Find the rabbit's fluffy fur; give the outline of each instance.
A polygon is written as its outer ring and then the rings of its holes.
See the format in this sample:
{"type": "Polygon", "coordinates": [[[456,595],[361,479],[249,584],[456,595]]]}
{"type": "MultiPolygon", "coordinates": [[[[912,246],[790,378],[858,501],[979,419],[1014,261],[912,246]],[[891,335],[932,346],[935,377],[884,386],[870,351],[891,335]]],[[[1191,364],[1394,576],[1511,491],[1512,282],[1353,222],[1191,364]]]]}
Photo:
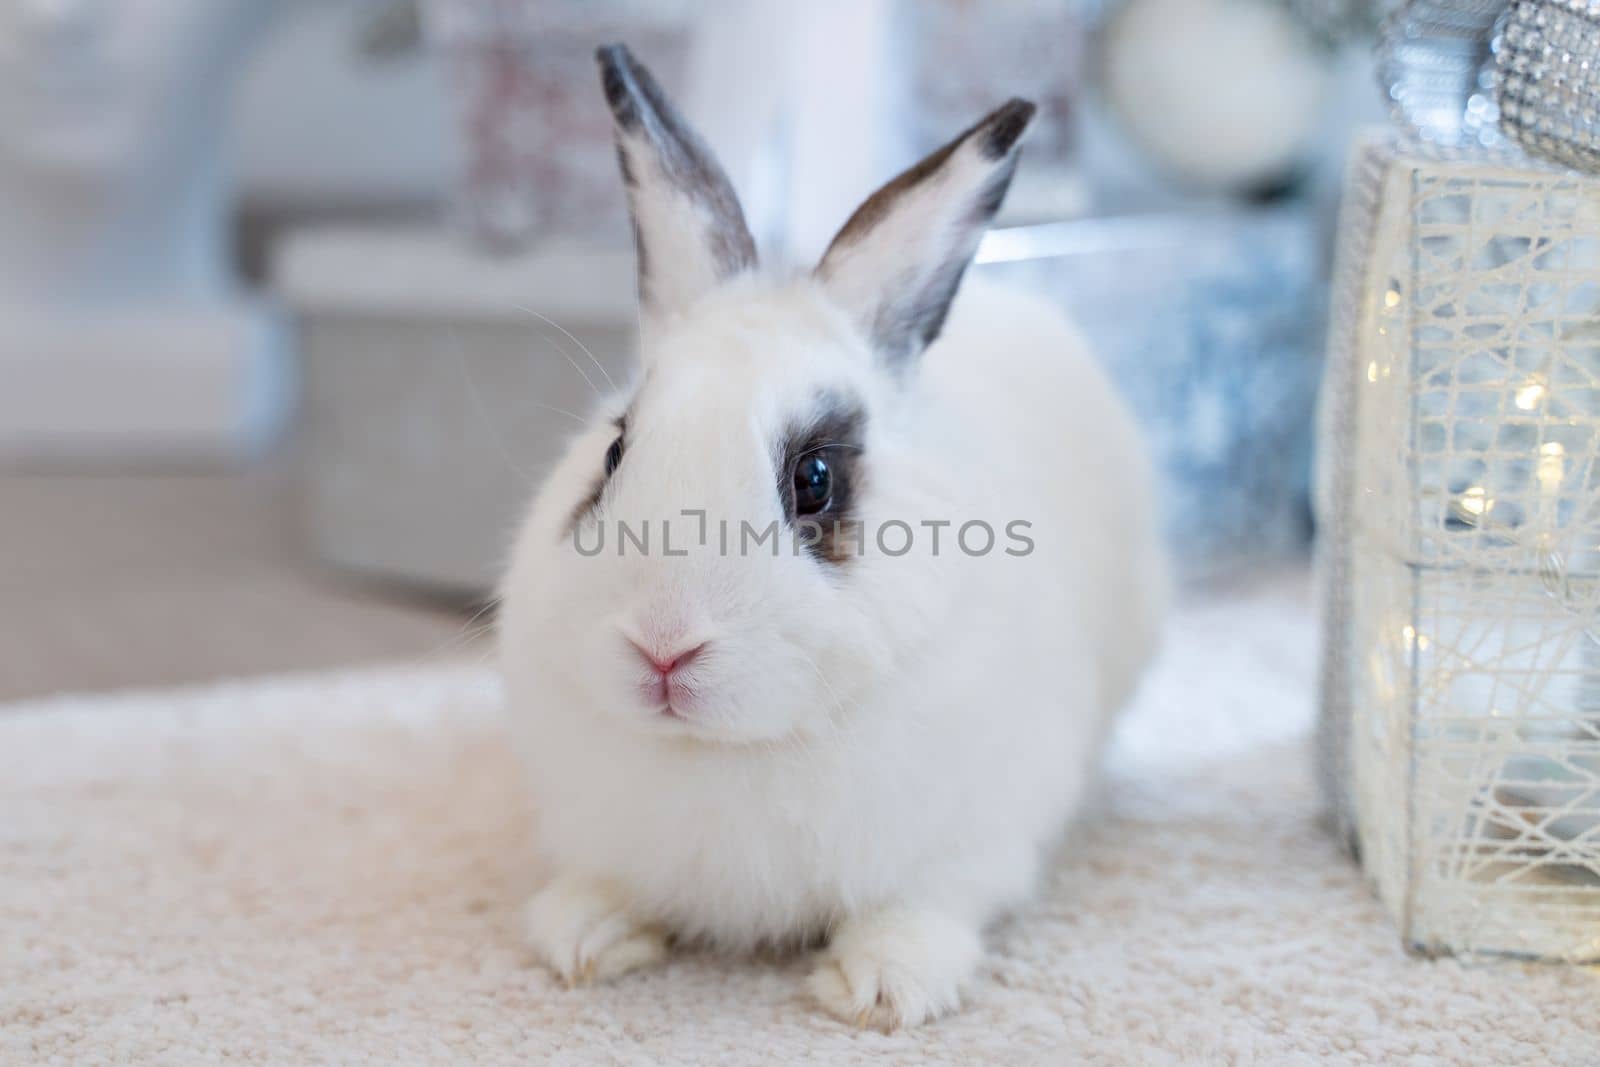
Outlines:
{"type": "Polygon", "coordinates": [[[731,189],[705,149],[623,48],[601,52],[641,249],[642,373],[574,443],[537,495],[503,588],[501,652],[514,726],[537,807],[537,847],[553,877],[528,905],[527,931],[542,961],[569,980],[608,977],[661,959],[671,938],[735,949],[825,941],[810,986],[825,1008],[866,1025],[911,1025],[953,1008],[980,955],[983,925],[1031,890],[1041,855],[1078,806],[1112,712],[1128,698],[1157,641],[1165,585],[1152,508],[1152,475],[1132,420],[1078,335],[1055,309],[1032,297],[972,285],[947,307],[1008,178],[1032,107],[1013,101],[890,185],[850,221],[814,273],[789,279],[761,276],[731,189]],[[853,533],[832,549],[794,543],[794,442],[832,457],[835,516],[853,533]],[[782,544],[741,542],[740,523],[784,530],[782,544]],[[671,684],[650,663],[699,647],[671,684]],[[619,523],[648,533],[648,549],[619,537],[619,523]]]}

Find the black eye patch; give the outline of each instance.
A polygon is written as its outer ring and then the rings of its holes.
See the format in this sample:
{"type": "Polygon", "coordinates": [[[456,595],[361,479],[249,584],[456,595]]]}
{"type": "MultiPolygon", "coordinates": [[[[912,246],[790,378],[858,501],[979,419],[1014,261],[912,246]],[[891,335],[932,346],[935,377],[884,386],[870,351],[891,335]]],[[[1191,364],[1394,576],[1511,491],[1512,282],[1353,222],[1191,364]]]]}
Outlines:
{"type": "Polygon", "coordinates": [[[866,414],[858,402],[834,393],[820,395],[815,408],[788,431],[775,451],[776,482],[785,517],[814,559],[836,564],[854,555],[858,520],[856,509],[862,482],[866,414]]]}
{"type": "Polygon", "coordinates": [[[601,475],[594,484],[592,489],[575,508],[569,524],[569,530],[574,527],[587,515],[594,511],[598,506],[606,485],[623,458],[626,445],[627,413],[623,413],[614,422],[618,435],[611,443],[604,456],[601,475]]]}

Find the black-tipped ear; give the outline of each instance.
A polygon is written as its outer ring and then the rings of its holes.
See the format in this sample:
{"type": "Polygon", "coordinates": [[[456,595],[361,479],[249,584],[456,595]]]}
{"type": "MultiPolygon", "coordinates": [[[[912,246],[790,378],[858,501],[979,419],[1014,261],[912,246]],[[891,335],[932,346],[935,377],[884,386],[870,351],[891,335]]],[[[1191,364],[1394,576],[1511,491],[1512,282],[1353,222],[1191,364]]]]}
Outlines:
{"type": "Polygon", "coordinates": [[[1014,98],[873,194],[850,218],[823,255],[815,273],[829,293],[853,315],[879,352],[892,364],[904,363],[917,355],[938,336],[961,279],[984,232],[1000,206],[1015,168],[1019,143],[1035,112],[1033,103],[1014,98]]]}
{"type": "Polygon", "coordinates": [[[612,112],[620,165],[632,216],[638,260],[640,301],[647,314],[658,315],[680,310],[725,278],[756,266],[756,249],[730,181],[704,142],[676,111],[646,67],[621,44],[602,47],[597,52],[606,98],[612,112]]]}

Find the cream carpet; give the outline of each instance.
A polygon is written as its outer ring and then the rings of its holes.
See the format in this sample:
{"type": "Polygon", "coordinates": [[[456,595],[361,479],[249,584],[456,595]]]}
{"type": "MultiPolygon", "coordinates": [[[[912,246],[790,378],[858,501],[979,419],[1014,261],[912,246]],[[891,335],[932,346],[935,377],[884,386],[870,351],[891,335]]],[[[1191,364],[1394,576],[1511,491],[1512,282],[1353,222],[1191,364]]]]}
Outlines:
{"type": "Polygon", "coordinates": [[[490,675],[472,667],[394,669],[126,696],[54,700],[0,710],[0,1064],[648,1064],[653,1063],[1600,1064],[1600,974],[1515,964],[1469,966],[1407,959],[1360,878],[1318,827],[1308,747],[1313,634],[1303,595],[1272,588],[1186,610],[1160,668],[1119,737],[1103,798],[1083,822],[1042,900],[992,935],[993,953],[962,1014],[907,1034],[860,1033],[820,1015],[803,999],[801,962],[687,957],[608,987],[566,991],[529,964],[515,937],[515,912],[533,877],[517,859],[527,825],[490,675]]]}

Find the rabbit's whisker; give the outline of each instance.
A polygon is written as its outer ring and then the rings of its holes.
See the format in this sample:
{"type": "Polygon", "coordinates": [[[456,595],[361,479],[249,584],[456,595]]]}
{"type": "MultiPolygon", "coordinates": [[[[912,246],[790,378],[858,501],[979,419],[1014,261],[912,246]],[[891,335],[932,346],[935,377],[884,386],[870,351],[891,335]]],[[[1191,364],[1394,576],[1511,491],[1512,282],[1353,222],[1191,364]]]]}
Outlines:
{"type": "MultiPolygon", "coordinates": [[[[521,304],[513,304],[517,309],[534,316],[558,330],[575,344],[585,355],[605,379],[609,387],[614,391],[617,386],[605,368],[588,347],[577,337],[556,321],[534,309],[521,304]]],[[[584,379],[589,380],[586,374],[584,379]]]]}

